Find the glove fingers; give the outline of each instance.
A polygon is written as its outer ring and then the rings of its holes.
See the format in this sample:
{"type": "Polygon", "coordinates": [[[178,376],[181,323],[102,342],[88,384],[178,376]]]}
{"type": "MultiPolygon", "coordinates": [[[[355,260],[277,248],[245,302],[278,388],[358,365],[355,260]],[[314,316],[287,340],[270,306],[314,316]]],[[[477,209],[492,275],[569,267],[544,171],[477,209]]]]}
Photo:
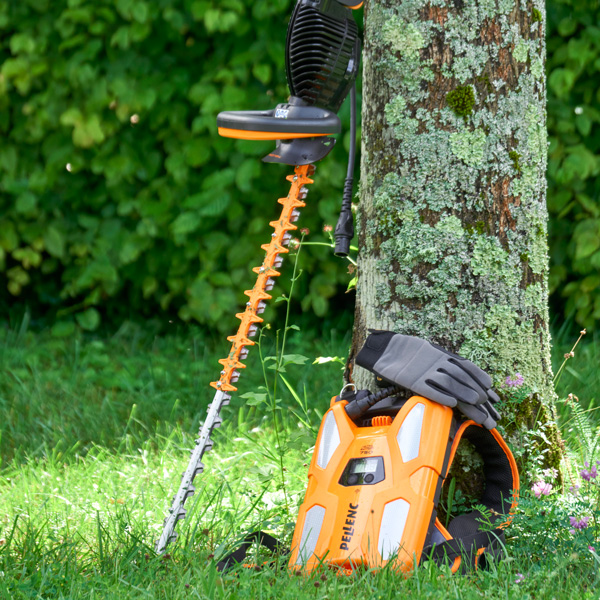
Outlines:
{"type": "Polygon", "coordinates": [[[456,381],[459,387],[456,390],[462,389],[465,387],[473,391],[476,395],[476,398],[472,393],[468,393],[463,397],[457,395],[458,399],[471,404],[482,403],[488,400],[486,388],[482,388],[477,380],[473,379],[470,375],[451,362],[450,361],[437,370],[446,374],[456,381]]]}
{"type": "Polygon", "coordinates": [[[447,389],[439,385],[434,381],[427,380],[429,381],[418,381],[414,386],[410,388],[415,394],[418,394],[430,400],[452,408],[456,406],[458,400],[447,389]]]}
{"type": "Polygon", "coordinates": [[[483,407],[487,410],[489,414],[496,422],[500,420],[500,415],[493,406],[490,402],[483,403],[483,407]]]}
{"type": "Polygon", "coordinates": [[[469,419],[489,430],[495,428],[497,423],[482,405],[469,405],[459,401],[456,408],[469,419]]]}
{"type": "Polygon", "coordinates": [[[457,401],[461,401],[470,404],[481,404],[487,399],[486,396],[471,387],[465,382],[455,379],[451,374],[446,372],[445,368],[437,370],[433,377],[429,377],[426,381],[427,385],[435,384],[449,395],[454,397],[457,401]]]}
{"type": "Polygon", "coordinates": [[[476,365],[467,359],[461,358],[458,359],[454,358],[450,358],[449,361],[461,369],[467,372],[483,389],[489,389],[492,385],[492,380],[490,376],[476,365]]]}
{"type": "Polygon", "coordinates": [[[496,403],[500,401],[500,399],[496,392],[492,389],[488,389],[490,390],[487,390],[488,398],[491,403],[496,403]]]}

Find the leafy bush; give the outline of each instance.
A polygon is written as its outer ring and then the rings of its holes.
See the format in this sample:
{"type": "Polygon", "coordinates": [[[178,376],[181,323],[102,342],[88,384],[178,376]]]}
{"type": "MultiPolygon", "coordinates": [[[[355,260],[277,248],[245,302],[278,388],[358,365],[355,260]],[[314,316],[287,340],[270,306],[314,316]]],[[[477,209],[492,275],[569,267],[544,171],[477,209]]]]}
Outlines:
{"type": "MultiPolygon", "coordinates": [[[[286,168],[262,164],[259,158],[271,149],[271,143],[233,141],[217,136],[216,115],[220,110],[270,108],[287,97],[284,70],[285,29],[293,0],[26,0],[0,4],[0,121],[0,269],[0,305],[5,315],[8,308],[28,306],[48,323],[59,319],[54,331],[67,335],[76,323],[93,331],[103,319],[115,323],[127,316],[181,318],[231,330],[234,313],[253,277],[249,269],[262,260],[259,245],[270,237],[267,222],[277,215],[276,197],[287,193],[286,168]]],[[[600,68],[599,0],[553,0],[548,7],[549,124],[551,135],[548,196],[551,215],[552,290],[559,305],[566,297],[566,311],[587,326],[600,318],[600,223],[599,184],[600,115],[596,82],[600,68]]],[[[304,309],[324,316],[334,295],[340,298],[350,276],[328,250],[311,248],[303,257],[303,267],[312,274],[301,281],[304,309]]],[[[345,171],[346,151],[339,147],[321,164],[301,222],[319,236],[323,223],[334,223],[345,171]]]]}
{"type": "Polygon", "coordinates": [[[551,291],[566,300],[565,312],[579,323],[591,327],[600,317],[600,180],[597,176],[600,172],[600,91],[597,84],[600,74],[600,28],[598,22],[600,7],[598,0],[553,0],[548,7],[548,125],[550,134],[548,203],[551,216],[550,231],[551,263],[551,291]]]}
{"type": "MultiPolygon", "coordinates": [[[[132,314],[144,318],[158,313],[232,328],[232,320],[219,318],[234,313],[253,277],[250,269],[263,259],[259,246],[270,238],[269,221],[278,215],[277,197],[288,193],[287,169],[259,162],[271,150],[272,143],[234,141],[217,136],[216,115],[222,109],[270,108],[287,97],[284,66],[285,28],[292,0],[60,0],[26,0],[0,6],[0,34],[5,42],[0,50],[0,128],[3,138],[0,155],[0,269],[7,276],[0,292],[0,306],[32,305],[34,314],[63,320],[56,328],[57,333],[70,333],[74,318],[85,329],[95,330],[103,316],[114,322],[132,314]]],[[[324,163],[300,224],[320,230],[323,220],[332,221],[343,184],[345,152],[339,149],[324,163]]],[[[306,267],[320,273],[304,291],[304,306],[323,316],[339,281],[347,280],[343,266],[325,253],[308,255],[306,267]]]]}

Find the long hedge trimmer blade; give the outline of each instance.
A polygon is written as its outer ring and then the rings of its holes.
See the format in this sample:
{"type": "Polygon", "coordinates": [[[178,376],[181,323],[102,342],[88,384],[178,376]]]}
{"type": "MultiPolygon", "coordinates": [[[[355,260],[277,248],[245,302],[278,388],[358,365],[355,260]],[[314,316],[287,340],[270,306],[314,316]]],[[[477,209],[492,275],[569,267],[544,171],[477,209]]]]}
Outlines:
{"type": "Polygon", "coordinates": [[[277,200],[283,206],[279,219],[270,223],[274,230],[269,243],[262,246],[266,253],[262,266],[252,269],[258,276],[253,289],[244,292],[249,298],[244,312],[236,315],[241,321],[236,334],[227,338],[232,344],[227,358],[220,360],[222,367],[219,380],[209,384],[217,390],[207,412],[207,416],[201,428],[186,469],[183,474],[179,488],[173,499],[169,513],[164,522],[162,533],[155,546],[156,553],[162,554],[169,543],[177,538],[175,527],[178,521],[186,518],[185,501],[195,493],[194,479],[203,469],[202,456],[214,446],[210,434],[221,424],[220,413],[221,408],[229,403],[230,392],[238,390],[232,384],[238,381],[240,370],[246,367],[241,361],[247,357],[249,347],[256,344],[250,338],[256,334],[258,325],[264,320],[258,316],[265,310],[266,301],[272,298],[267,292],[274,286],[274,277],[281,275],[277,270],[281,265],[283,259],[281,255],[290,252],[286,247],[291,239],[290,232],[298,228],[293,224],[299,216],[299,209],[305,206],[304,200],[308,191],[306,185],[314,182],[310,177],[316,168],[312,164],[295,167],[295,174],[287,177],[291,184],[291,189],[287,197],[277,200]]]}

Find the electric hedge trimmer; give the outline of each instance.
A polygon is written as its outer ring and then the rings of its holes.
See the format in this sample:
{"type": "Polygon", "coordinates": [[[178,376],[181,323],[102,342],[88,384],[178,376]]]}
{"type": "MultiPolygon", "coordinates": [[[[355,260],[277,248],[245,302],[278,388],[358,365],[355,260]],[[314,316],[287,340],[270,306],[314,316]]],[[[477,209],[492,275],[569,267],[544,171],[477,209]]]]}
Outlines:
{"type": "Polygon", "coordinates": [[[342,256],[347,255],[353,232],[351,204],[355,141],[356,101],[354,84],[360,60],[360,44],[357,27],[350,10],[360,8],[362,1],[352,0],[298,0],[288,26],[286,49],[286,72],[291,94],[288,102],[268,111],[221,112],[217,118],[220,136],[251,140],[276,140],[276,149],[262,160],[295,166],[294,174],[287,177],[291,184],[289,195],[278,200],[282,207],[280,216],[269,224],[275,229],[269,243],[262,246],[266,254],[261,266],[252,270],[258,275],[254,287],[244,293],[249,297],[244,312],[236,315],[241,322],[235,335],[228,337],[231,347],[227,357],[219,361],[222,366],[219,379],[209,384],[216,390],[181,482],[165,520],[162,533],[155,546],[157,553],[163,553],[169,543],[176,539],[175,525],[186,516],[185,501],[195,493],[194,478],[203,471],[202,457],[212,448],[211,432],[221,424],[220,411],[229,402],[247,355],[258,326],[263,320],[259,315],[263,312],[281,265],[298,218],[315,169],[314,164],[326,156],[335,145],[335,139],[328,137],[342,131],[337,111],[351,91],[351,149],[340,217],[335,232],[336,242],[335,253],[342,256]]]}

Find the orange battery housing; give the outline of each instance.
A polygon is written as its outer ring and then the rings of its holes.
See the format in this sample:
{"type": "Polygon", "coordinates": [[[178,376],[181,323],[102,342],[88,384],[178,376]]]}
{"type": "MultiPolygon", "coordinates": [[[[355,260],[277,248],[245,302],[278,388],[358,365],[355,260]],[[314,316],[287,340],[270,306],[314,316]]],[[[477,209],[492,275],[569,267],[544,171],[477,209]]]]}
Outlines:
{"type": "MultiPolygon", "coordinates": [[[[308,474],[309,484],[300,511],[293,538],[289,568],[311,571],[323,563],[345,569],[384,567],[389,561],[399,571],[408,572],[417,565],[429,531],[436,517],[435,507],[449,460],[452,440],[453,413],[451,409],[418,396],[412,396],[394,417],[375,417],[368,427],[358,427],[347,415],[345,409],[346,401],[333,402],[322,422],[308,474]]],[[[446,539],[451,538],[442,527],[438,527],[446,539]]]]}

